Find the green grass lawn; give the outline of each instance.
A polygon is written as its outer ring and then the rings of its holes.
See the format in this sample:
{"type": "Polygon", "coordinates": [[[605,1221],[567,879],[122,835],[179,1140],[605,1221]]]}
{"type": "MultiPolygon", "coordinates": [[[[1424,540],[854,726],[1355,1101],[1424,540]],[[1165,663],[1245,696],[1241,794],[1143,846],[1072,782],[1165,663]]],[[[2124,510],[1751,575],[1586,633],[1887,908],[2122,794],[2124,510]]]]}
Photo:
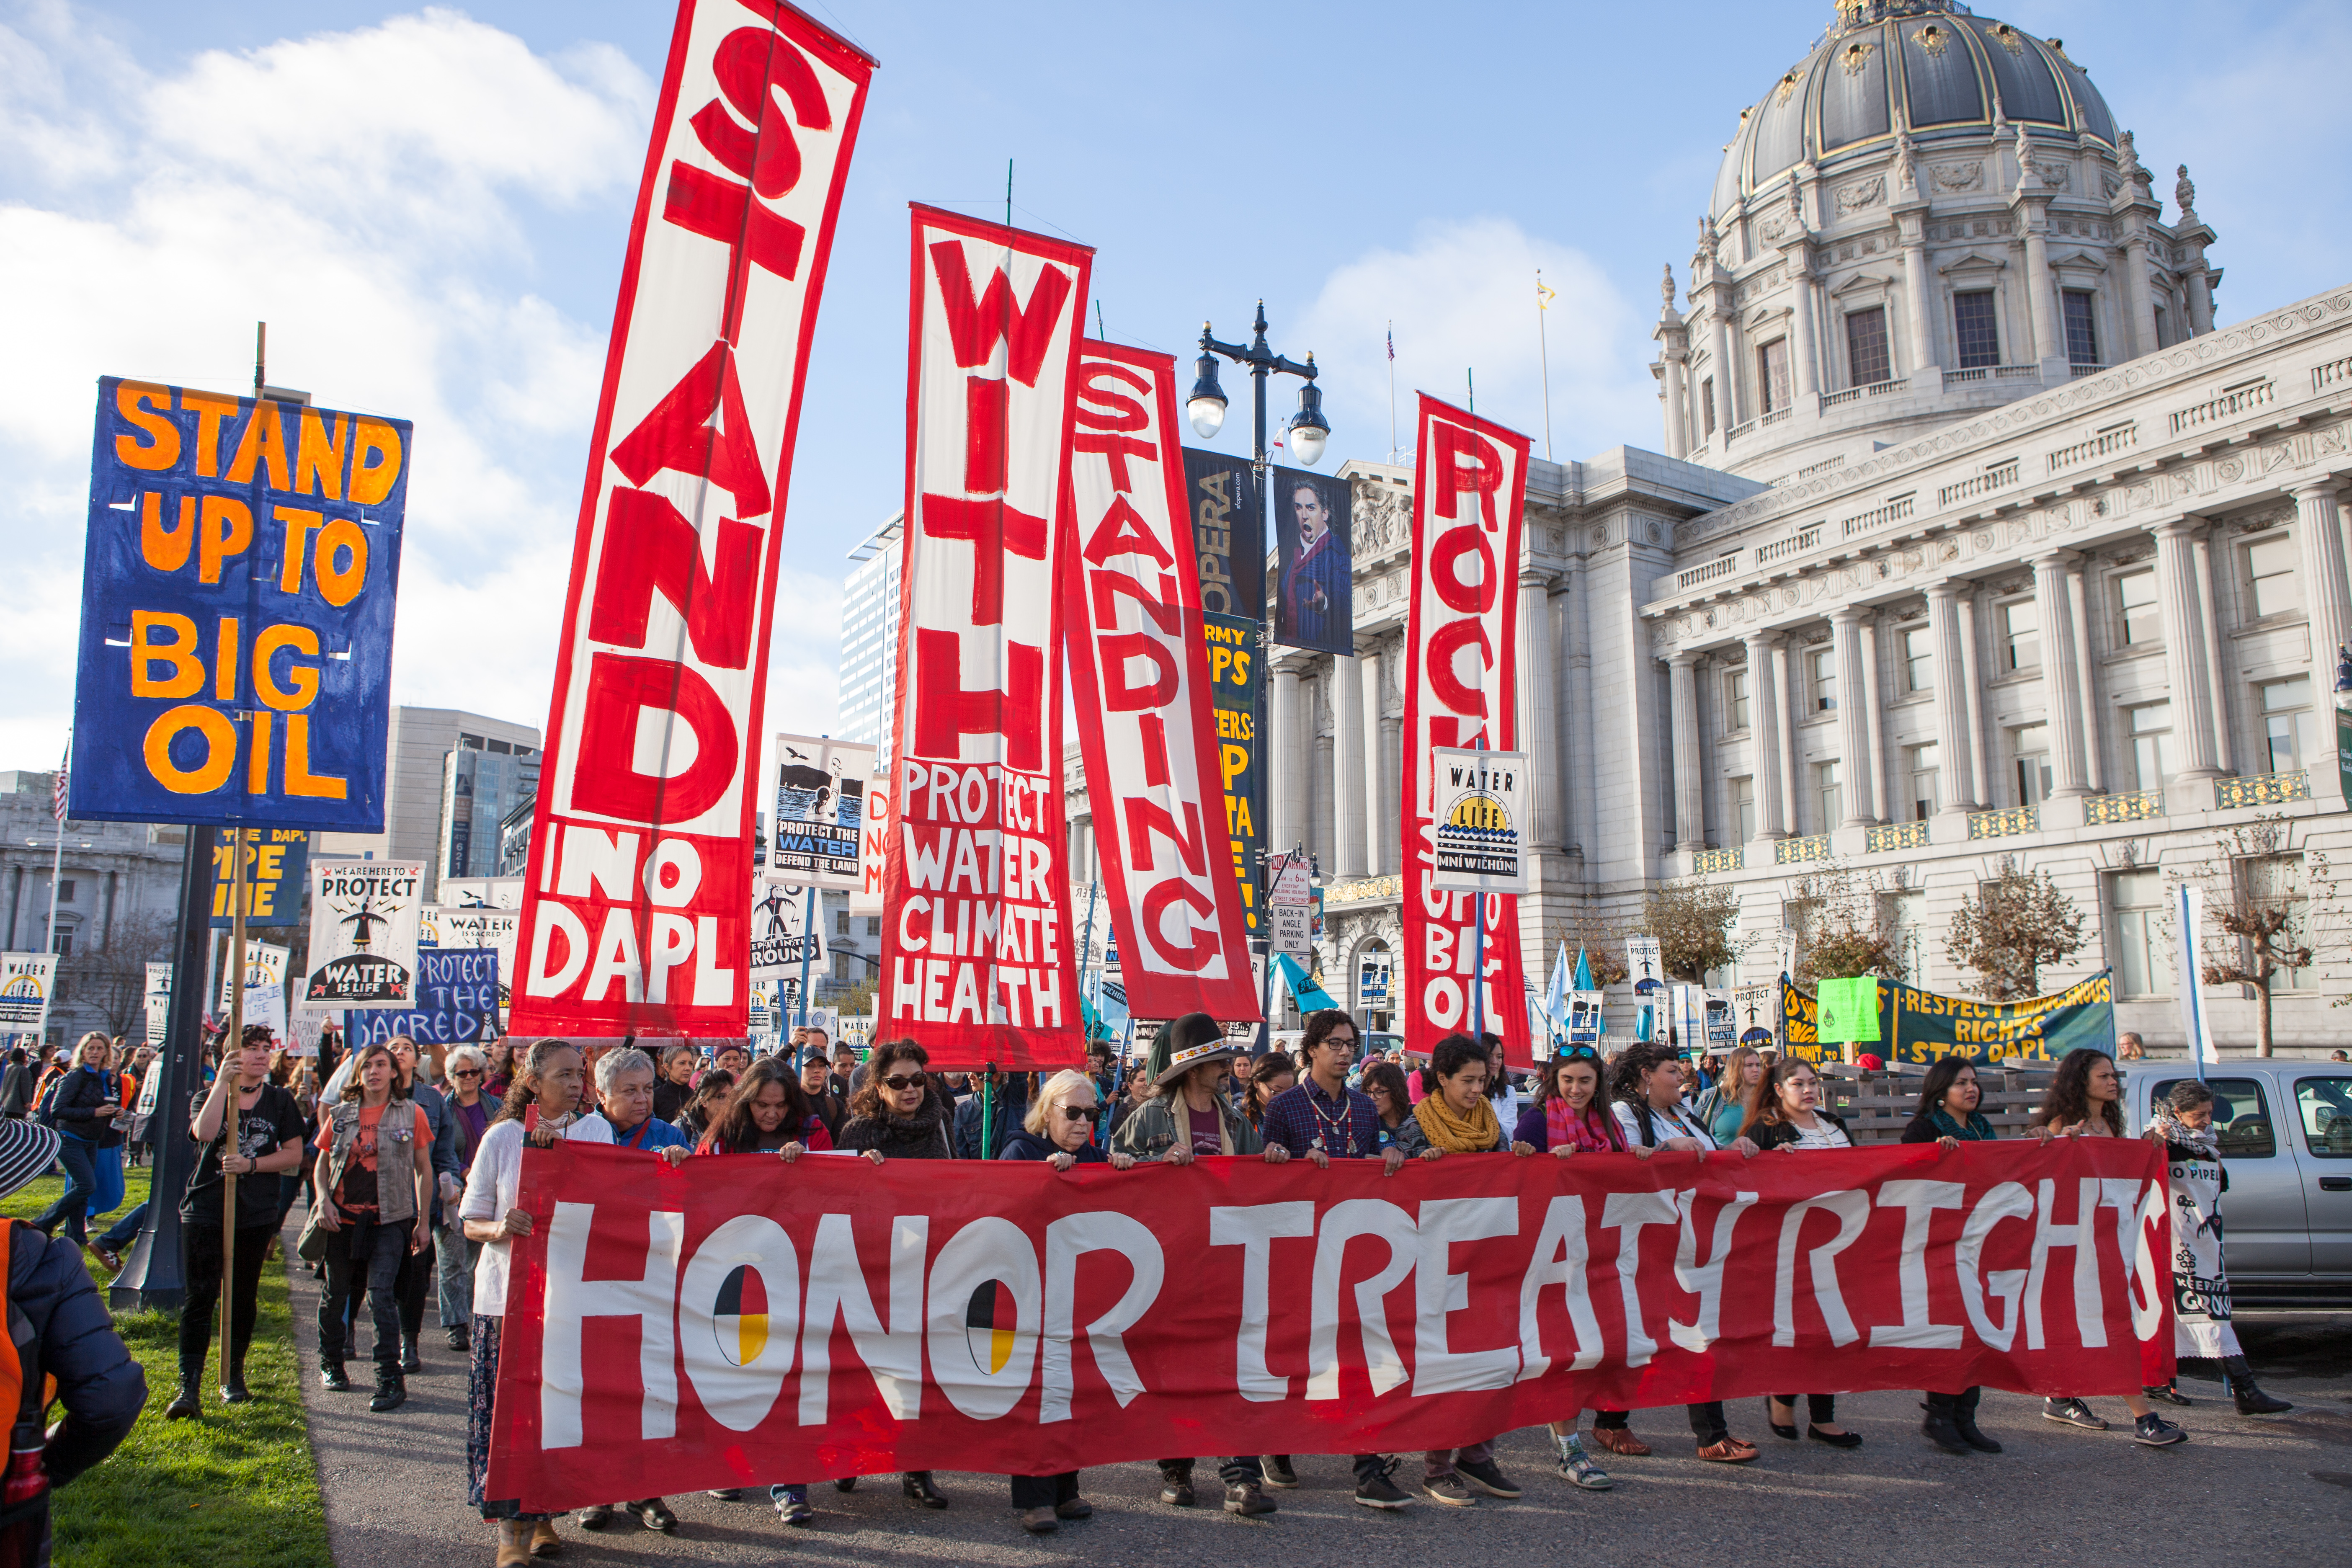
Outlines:
{"type": "MultiPolygon", "coordinates": [[[[207,1404],[201,1420],[165,1422],[163,1412],[177,1387],[177,1317],[164,1312],[119,1317],[116,1325],[146,1374],[150,1397],[135,1428],[113,1456],[57,1494],[55,1561],[77,1568],[153,1568],[165,1563],[202,1564],[205,1568],[315,1568],[331,1561],[316,1468],[305,1426],[285,1274],[274,1265],[264,1270],[257,1322],[246,1370],[254,1402],[232,1407],[217,1401],[217,1332],[207,1366],[207,1404]]],[[[33,1218],[55,1200],[63,1182],[55,1176],[33,1184],[0,1205],[10,1217],[33,1218]]],[[[146,1197],[150,1171],[129,1171],[124,1212],[146,1197]]],[[[102,1293],[109,1277],[92,1258],[89,1264],[102,1293]]]]}

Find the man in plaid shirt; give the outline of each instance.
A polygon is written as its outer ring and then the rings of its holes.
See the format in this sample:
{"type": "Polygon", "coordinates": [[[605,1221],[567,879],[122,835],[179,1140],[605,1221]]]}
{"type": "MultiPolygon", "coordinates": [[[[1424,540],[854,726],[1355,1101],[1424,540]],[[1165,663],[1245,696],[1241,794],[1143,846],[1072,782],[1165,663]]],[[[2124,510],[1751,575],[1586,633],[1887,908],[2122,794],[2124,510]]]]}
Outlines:
{"type": "MultiPolygon", "coordinates": [[[[1304,1074],[1294,1087],[1275,1097],[1266,1108],[1261,1134],[1267,1148],[1280,1146],[1326,1170],[1333,1158],[1375,1158],[1380,1152],[1378,1112],[1368,1096],[1346,1084],[1359,1040],[1353,1019],[1342,1010],[1328,1009],[1312,1013],[1306,1021],[1302,1051],[1304,1074]]],[[[1412,1500],[1391,1480],[1395,1459],[1375,1453],[1351,1455],[1357,1483],[1354,1500],[1366,1507],[1400,1510],[1412,1500]]],[[[1288,1455],[1265,1456],[1265,1485],[1276,1488],[1296,1488],[1298,1483],[1288,1455]]]]}

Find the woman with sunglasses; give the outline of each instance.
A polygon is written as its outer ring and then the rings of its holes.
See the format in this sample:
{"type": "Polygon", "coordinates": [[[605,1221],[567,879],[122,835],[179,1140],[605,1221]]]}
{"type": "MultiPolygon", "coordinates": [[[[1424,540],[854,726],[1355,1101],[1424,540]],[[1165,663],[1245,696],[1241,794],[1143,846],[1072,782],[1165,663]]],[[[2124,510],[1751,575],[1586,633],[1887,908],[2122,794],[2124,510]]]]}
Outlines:
{"type": "MultiPolygon", "coordinates": [[[[1822,1108],[1820,1081],[1810,1062],[1786,1056],[1761,1079],[1740,1129],[1760,1150],[1838,1150],[1854,1147],[1843,1121],[1822,1108]]],[[[1833,1394],[1808,1394],[1806,1436],[1841,1449],[1859,1447],[1863,1438],[1835,1424],[1833,1394]]],[[[1777,1436],[1793,1441],[1801,1436],[1796,1425],[1796,1394],[1774,1394],[1768,1397],[1768,1425],[1777,1436]]]]}
{"type": "MultiPolygon", "coordinates": [[[[875,1046],[865,1066],[866,1070],[851,1098],[851,1118],[842,1127],[838,1147],[880,1165],[889,1159],[947,1160],[953,1158],[948,1127],[947,1100],[929,1080],[927,1052],[912,1040],[901,1038],[875,1046]]],[[[917,1507],[945,1510],[950,1501],[934,1484],[930,1470],[903,1472],[902,1486],[907,1501],[917,1507]]],[[[845,1491],[854,1488],[855,1477],[835,1483],[845,1491]]]]}
{"type": "MultiPolygon", "coordinates": [[[[1598,1054],[1591,1045],[1568,1046],[1548,1064],[1536,1103],[1521,1115],[1514,1133],[1515,1140],[1561,1160],[1580,1153],[1622,1152],[1626,1146],[1613,1117],[1600,1105],[1601,1071],[1598,1054]]],[[[1585,1489],[1611,1489],[1614,1480],[1590,1458],[1576,1427],[1580,1410],[1572,1410],[1548,1427],[1559,1449],[1558,1475],[1585,1489]]]]}
{"type": "MultiPolygon", "coordinates": [[[[1066,1173],[1078,1163],[1106,1163],[1115,1170],[1130,1170],[1136,1161],[1125,1152],[1107,1153],[1093,1140],[1101,1110],[1093,1079],[1077,1069],[1064,1069],[1049,1079],[1030,1105],[1021,1129],[1014,1131],[1003,1147],[1000,1159],[1045,1162],[1056,1172],[1066,1173]]],[[[1010,1477],[1012,1501],[1024,1529],[1033,1534],[1054,1533],[1061,1521],[1088,1519],[1095,1510],[1079,1494],[1077,1470],[1045,1476],[1016,1475],[1010,1477]]]]}

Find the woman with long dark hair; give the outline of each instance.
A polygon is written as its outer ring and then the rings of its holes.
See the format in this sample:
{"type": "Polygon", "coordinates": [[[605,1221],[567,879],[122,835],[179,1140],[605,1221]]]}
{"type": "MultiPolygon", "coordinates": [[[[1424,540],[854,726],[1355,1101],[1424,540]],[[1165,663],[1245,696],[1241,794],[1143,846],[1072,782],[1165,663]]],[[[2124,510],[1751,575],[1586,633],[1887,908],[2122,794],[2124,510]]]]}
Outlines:
{"type": "Polygon", "coordinates": [[[698,1145],[717,1117],[723,1112],[732,1096],[737,1081],[735,1073],[726,1069],[715,1068],[705,1071],[695,1086],[692,1096],[672,1124],[692,1142],[698,1145]]]}
{"type": "MultiPolygon", "coordinates": [[[[1854,1147],[1842,1119],[1822,1108],[1819,1079],[1811,1064],[1791,1055],[1781,1058],[1764,1075],[1748,1110],[1740,1131],[1762,1150],[1836,1150],[1854,1147]]],[[[1863,1437],[1835,1424],[1833,1394],[1807,1394],[1806,1436],[1840,1449],[1860,1447],[1863,1437]]],[[[1776,1436],[1787,1440],[1798,1440],[1795,1394],[1774,1394],[1768,1396],[1768,1425],[1776,1436]]]]}
{"type": "Polygon", "coordinates": [[[783,1055],[771,1055],[752,1062],[698,1143],[698,1152],[727,1153],[776,1152],[789,1162],[808,1150],[831,1151],[835,1143],[783,1055]]]}
{"type": "MultiPolygon", "coordinates": [[[[1965,1142],[1995,1141],[1997,1133],[1980,1110],[1981,1091],[1973,1062],[1955,1054],[1933,1062],[1925,1077],[1917,1110],[1901,1135],[1903,1143],[1934,1143],[1948,1152],[1965,1142]]],[[[2001,1453],[2001,1444],[1979,1430],[1975,1418],[1982,1393],[1979,1385],[1950,1393],[1927,1391],[1922,1433],[1937,1447],[1948,1454],[2001,1453]]]]}
{"type": "MultiPolygon", "coordinates": [[[[2126,1137],[2121,1110],[2122,1080],[2111,1058],[2103,1052],[2080,1047],[2063,1058],[2033,1121],[2051,1136],[2115,1138],[2126,1137]]],[[[2188,1440],[2185,1429],[2164,1419],[2143,1394],[2134,1394],[2122,1396],[2134,1419],[2134,1440],[2148,1447],[2168,1447],[2188,1440]]],[[[2046,1398],[2042,1414],[2046,1420],[2090,1430],[2106,1430],[2109,1425],[2077,1396],[2046,1398]]],[[[2162,1133],[2151,1131],[2147,1136],[2161,1144],[2162,1133]]]]}
{"type": "Polygon", "coordinates": [[[1404,1122],[1412,1118],[1412,1107],[1403,1068],[1391,1062],[1378,1061],[1367,1065],[1360,1073],[1360,1089],[1372,1102],[1379,1118],[1377,1152],[1383,1154],[1391,1147],[1404,1122]]]}
{"type": "Polygon", "coordinates": [[[525,1142],[545,1148],[559,1141],[610,1142],[609,1126],[600,1118],[580,1118],[576,1110],[585,1074],[583,1053],[568,1041],[550,1038],[535,1042],[518,1062],[505,1100],[476,1153],[459,1210],[467,1238],[484,1244],[475,1269],[474,1321],[470,1342],[467,1455],[469,1501],[499,1527],[498,1568],[515,1568],[562,1548],[549,1514],[522,1512],[518,1500],[488,1498],[485,1489],[512,1237],[532,1234],[534,1217],[518,1205],[521,1157],[525,1142]]]}
{"type": "MultiPolygon", "coordinates": [[[[1622,1152],[1626,1145],[1614,1118],[1601,1103],[1599,1054],[1589,1044],[1565,1047],[1545,1065],[1537,1100],[1519,1118],[1514,1139],[1562,1160],[1579,1153],[1622,1152]]],[[[1548,1425],[1559,1450],[1558,1475],[1584,1489],[1611,1489],[1614,1481],[1590,1456],[1577,1429],[1581,1409],[1573,1409],[1548,1425]]]]}
{"type": "MultiPolygon", "coordinates": [[[[882,1042],[871,1050],[863,1076],[851,1099],[851,1116],[842,1128],[839,1148],[859,1153],[878,1166],[889,1159],[945,1160],[952,1158],[946,1098],[928,1072],[928,1053],[909,1038],[882,1042]]],[[[902,1473],[902,1489],[907,1501],[919,1508],[945,1509],[950,1501],[935,1485],[930,1470],[902,1473]]],[[[835,1483],[845,1491],[856,1485],[853,1477],[835,1483]]]]}
{"type": "Polygon", "coordinates": [[[433,1186],[431,1136],[425,1115],[406,1094],[395,1057],[385,1041],[365,1046],[352,1060],[352,1071],[317,1134],[313,1204],[325,1240],[326,1283],[319,1308],[322,1382],[328,1389],[346,1390],[347,1325],[354,1298],[364,1290],[373,1319],[377,1384],[370,1409],[386,1413],[405,1401],[397,1282],[404,1259],[424,1247],[433,1186]]]}
{"type": "MultiPolygon", "coordinates": [[[[1679,1051],[1670,1044],[1654,1041],[1630,1047],[1614,1059],[1612,1079],[1614,1120],[1628,1151],[1644,1161],[1661,1151],[1706,1154],[1717,1149],[1714,1137],[1681,1102],[1685,1067],[1679,1051]]],[[[1697,1447],[1696,1458],[1715,1462],[1745,1463],[1759,1457],[1756,1446],[1729,1434],[1722,1401],[1706,1401],[1685,1406],[1697,1447]]],[[[1633,1458],[1648,1455],[1651,1448],[1630,1432],[1627,1411],[1595,1410],[1594,1441],[1612,1452],[1633,1458]]],[[[1756,1144],[1742,1135],[1731,1146],[1744,1155],[1754,1155],[1756,1144]]]]}

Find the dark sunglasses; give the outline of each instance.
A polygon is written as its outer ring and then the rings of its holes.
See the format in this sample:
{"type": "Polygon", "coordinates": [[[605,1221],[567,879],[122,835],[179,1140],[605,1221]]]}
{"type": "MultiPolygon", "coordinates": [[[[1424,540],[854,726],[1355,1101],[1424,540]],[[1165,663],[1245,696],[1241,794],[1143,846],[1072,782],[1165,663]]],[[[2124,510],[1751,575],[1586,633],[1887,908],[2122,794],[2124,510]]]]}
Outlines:
{"type": "Polygon", "coordinates": [[[1098,1106],[1077,1107],[1066,1104],[1060,1107],[1064,1115],[1072,1119],[1080,1120],[1092,1123],[1098,1120],[1102,1112],[1102,1108],[1098,1106]]]}
{"type": "Polygon", "coordinates": [[[456,1069],[449,1075],[454,1078],[481,1078],[485,1074],[479,1069],[456,1069]]]}
{"type": "Polygon", "coordinates": [[[882,1079],[883,1086],[895,1092],[900,1092],[924,1087],[927,1081],[925,1073],[918,1072],[911,1075],[894,1075],[882,1079]]]}

